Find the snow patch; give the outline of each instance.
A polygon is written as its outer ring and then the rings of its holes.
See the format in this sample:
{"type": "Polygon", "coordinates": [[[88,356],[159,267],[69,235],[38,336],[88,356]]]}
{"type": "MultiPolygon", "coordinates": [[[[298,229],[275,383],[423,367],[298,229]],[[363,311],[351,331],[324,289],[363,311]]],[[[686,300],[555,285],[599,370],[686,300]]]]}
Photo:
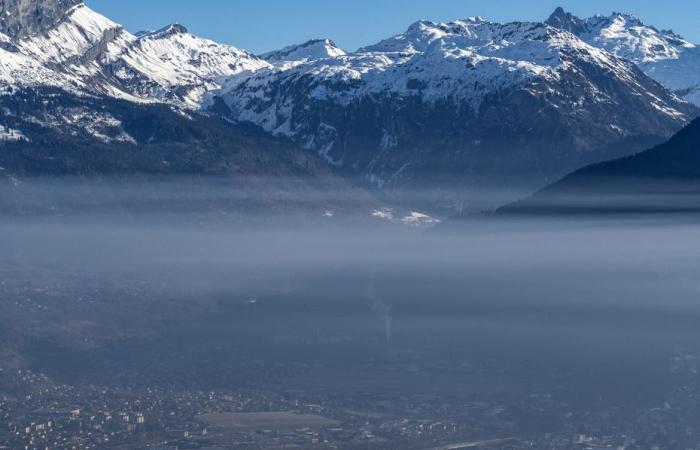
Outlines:
{"type": "Polygon", "coordinates": [[[393,209],[389,208],[382,208],[372,211],[371,215],[378,218],[388,220],[393,220],[394,218],[394,214],[393,209]]]}
{"type": "Polygon", "coordinates": [[[409,226],[418,227],[434,226],[439,224],[441,221],[426,214],[418,212],[411,212],[406,216],[401,219],[401,223],[409,226]]]}
{"type": "Polygon", "coordinates": [[[78,109],[66,111],[64,114],[65,121],[74,127],[83,130],[95,138],[105,143],[124,143],[134,145],[138,142],[124,130],[122,122],[111,115],[107,113],[100,113],[78,109]]]}
{"type": "Polygon", "coordinates": [[[372,211],[371,215],[376,218],[399,224],[417,228],[422,227],[429,227],[436,226],[442,222],[436,218],[424,213],[412,211],[403,214],[397,213],[393,208],[379,208],[372,211]]]}
{"type": "Polygon", "coordinates": [[[25,140],[28,141],[26,137],[21,131],[6,127],[7,126],[0,125],[0,141],[8,142],[13,142],[25,140]]]}
{"type": "Polygon", "coordinates": [[[387,150],[393,148],[395,148],[398,144],[398,138],[395,136],[391,134],[386,130],[384,130],[384,133],[381,140],[381,144],[380,145],[383,150],[387,150]]]}

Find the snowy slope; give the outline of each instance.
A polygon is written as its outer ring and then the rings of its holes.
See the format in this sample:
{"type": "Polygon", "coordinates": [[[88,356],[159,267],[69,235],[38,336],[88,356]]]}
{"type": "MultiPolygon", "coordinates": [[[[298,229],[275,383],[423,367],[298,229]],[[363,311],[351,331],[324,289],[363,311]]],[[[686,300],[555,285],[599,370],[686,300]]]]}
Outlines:
{"type": "Polygon", "coordinates": [[[55,67],[59,65],[76,61],[101,42],[108,39],[108,33],[117,34],[121,31],[121,27],[115,23],[91,10],[82,3],[71,8],[66,14],[64,19],[59,24],[43,33],[23,37],[17,41],[17,46],[21,52],[47,65],[55,67]]]}
{"type": "Polygon", "coordinates": [[[347,53],[338,47],[334,42],[328,39],[319,39],[317,40],[311,40],[302,44],[289,46],[280,50],[261,55],[262,58],[272,64],[284,66],[286,68],[290,68],[296,65],[312,61],[343,56],[347,53]]]}
{"type": "MultiPolygon", "coordinates": [[[[638,84],[630,64],[576,38],[567,32],[538,23],[520,23],[500,24],[488,22],[480,18],[443,24],[421,21],[411,26],[406,33],[391,38],[352,54],[342,54],[335,57],[308,61],[303,65],[274,70],[263,71],[245,82],[245,89],[229,97],[234,106],[240,109],[246,118],[257,122],[269,131],[290,134],[280,120],[290,117],[276,104],[274,114],[251,110],[246,107],[265,95],[266,88],[272,83],[289,83],[311,75],[316,81],[335,82],[343,85],[341,89],[332,89],[329,85],[317,84],[309,94],[314,98],[332,99],[341,103],[351,102],[358,98],[372,94],[414,95],[418,92],[425,101],[433,102],[448,98],[458,98],[477,109],[484,96],[498,90],[522,86],[537,78],[555,81],[559,79],[562,72],[581,62],[593,64],[612,76],[629,81],[632,88],[639,90],[641,96],[646,89],[638,84]]],[[[651,100],[672,116],[682,114],[655,99],[651,100]]],[[[597,100],[606,101],[602,94],[597,100]]]]}
{"type": "Polygon", "coordinates": [[[668,88],[677,92],[690,102],[700,105],[700,50],[697,46],[670,30],[660,30],[643,22],[635,16],[617,12],[607,16],[599,15],[585,19],[579,18],[558,8],[547,21],[548,24],[573,32],[584,41],[596,47],[601,48],[617,56],[633,61],[647,74],[668,88]]]}
{"type": "Polygon", "coordinates": [[[77,102],[72,106],[59,105],[55,99],[64,97],[63,93],[85,97],[105,95],[140,103],[166,102],[178,107],[198,109],[204,93],[219,89],[221,83],[238,74],[271,66],[258,57],[232,47],[196,37],[179,25],[173,25],[159,31],[134,35],[126,31],[119,25],[90,9],[81,2],[72,0],[14,0],[1,3],[12,15],[13,21],[0,22],[0,27],[13,35],[0,34],[0,100],[12,105],[12,97],[26,96],[33,104],[46,105],[40,108],[8,107],[0,113],[0,142],[23,139],[31,142],[38,135],[57,132],[75,136],[86,135],[101,143],[134,144],[134,140],[115,116],[107,111],[90,109],[95,104],[77,102]],[[37,18],[35,12],[44,10],[51,16],[37,18]]]}
{"type": "Polygon", "coordinates": [[[198,108],[205,93],[219,89],[224,81],[236,75],[269,67],[266,62],[251,54],[231,46],[224,45],[192,35],[183,26],[175,24],[158,31],[141,34],[123,47],[110,46],[101,63],[106,66],[114,82],[129,92],[142,98],[173,102],[187,107],[198,108]]]}
{"type": "Polygon", "coordinates": [[[224,80],[241,73],[270,66],[266,62],[255,56],[231,46],[223,45],[192,35],[181,25],[172,25],[158,31],[133,35],[115,23],[80,3],[67,9],[59,23],[41,33],[22,36],[13,42],[19,53],[64,76],[89,91],[132,100],[151,101],[166,101],[181,106],[198,108],[205,93],[219,88],[224,80]]]}
{"type": "MultiPolygon", "coordinates": [[[[451,99],[478,109],[483,98],[495,92],[527,85],[536,79],[554,82],[561,79],[561,74],[581,63],[592,64],[608,75],[622,80],[670,117],[683,117],[683,112],[648,93],[629,63],[584,42],[567,32],[539,23],[520,23],[500,24],[488,22],[480,18],[443,24],[422,21],[412,25],[407,32],[350,54],[310,61],[298,66],[262,71],[246,80],[227,97],[231,106],[240,113],[242,119],[255,122],[270,132],[292,136],[296,133],[289,125],[294,105],[289,103],[272,102],[266,110],[259,107],[259,99],[266,98],[270,86],[276,84],[289,85],[303,79],[314,79],[308,95],[313,99],[332,100],[340,104],[348,104],[371,95],[420,96],[422,100],[431,103],[451,99]]],[[[592,90],[593,101],[608,102],[604,93],[592,90]]]]}
{"type": "Polygon", "coordinates": [[[642,69],[651,77],[655,79],[668,88],[676,92],[686,100],[700,107],[700,48],[695,47],[686,50],[677,58],[671,58],[641,65],[642,69]]]}
{"type": "MultiPolygon", "coordinates": [[[[63,87],[69,90],[75,88],[76,81],[44,66],[41,62],[35,59],[18,52],[10,37],[0,33],[0,87],[7,93],[9,88],[17,88],[40,85],[49,86],[63,87]]],[[[13,91],[10,89],[9,94],[13,91]]]]}

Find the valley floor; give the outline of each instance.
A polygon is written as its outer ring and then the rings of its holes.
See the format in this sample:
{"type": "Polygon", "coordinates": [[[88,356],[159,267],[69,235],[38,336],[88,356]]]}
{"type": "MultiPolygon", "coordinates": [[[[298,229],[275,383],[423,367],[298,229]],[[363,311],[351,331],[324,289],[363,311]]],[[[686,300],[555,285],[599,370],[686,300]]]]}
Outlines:
{"type": "Polygon", "coordinates": [[[167,215],[86,213],[4,215],[0,228],[3,239],[0,282],[0,448],[228,449],[232,448],[447,449],[459,448],[538,449],[623,448],[628,449],[688,449],[700,446],[700,377],[700,335],[700,239],[697,215],[559,219],[496,217],[425,229],[377,219],[334,222],[287,220],[287,212],[258,221],[202,220],[211,217],[179,209],[167,215]]]}

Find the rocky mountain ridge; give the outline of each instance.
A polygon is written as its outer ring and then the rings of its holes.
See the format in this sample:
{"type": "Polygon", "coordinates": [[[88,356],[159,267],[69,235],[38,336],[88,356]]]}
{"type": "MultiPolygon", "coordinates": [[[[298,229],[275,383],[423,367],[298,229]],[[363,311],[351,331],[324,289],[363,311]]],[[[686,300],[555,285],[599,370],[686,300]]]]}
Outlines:
{"type": "Polygon", "coordinates": [[[0,0],[0,33],[16,38],[44,32],[62,21],[71,8],[81,4],[81,0],[0,0]]]}
{"type": "MultiPolygon", "coordinates": [[[[463,205],[483,196],[483,189],[533,190],[585,164],[634,153],[669,137],[696,116],[698,110],[643,73],[635,64],[576,35],[592,27],[565,16],[574,26],[530,22],[496,23],[477,17],[445,23],[418,21],[405,32],[349,54],[327,39],[314,40],[261,56],[195,36],[182,25],[174,24],[156,31],[133,34],[78,1],[18,0],[1,4],[24,13],[3,28],[8,34],[0,34],[0,96],[5,104],[13,104],[15,98],[58,90],[69,99],[87,97],[124,100],[134,105],[168,105],[172,113],[198,120],[201,113],[220,116],[235,127],[253,126],[274,137],[290,141],[313,155],[319,155],[335,170],[387,192],[434,189],[442,199],[451,197],[441,191],[451,189],[456,195],[446,203],[463,205]]],[[[138,146],[145,144],[123,128],[119,115],[110,110],[111,101],[79,102],[69,113],[48,110],[57,103],[48,98],[31,104],[38,109],[6,107],[0,112],[0,134],[5,143],[37,143],[45,132],[89,137],[100,145],[138,146]]]]}
{"type": "Polygon", "coordinates": [[[499,187],[528,190],[541,186],[584,164],[638,151],[673,134],[693,116],[696,110],[643,74],[634,64],[586,43],[568,31],[540,23],[517,22],[506,24],[491,23],[479,17],[450,23],[416,22],[404,33],[349,54],[257,71],[236,81],[222,97],[232,120],[252,122],[274,135],[283,136],[325,157],[332,165],[364,178],[376,187],[402,189],[407,186],[436,187],[454,183],[464,190],[499,187]]]}
{"type": "Polygon", "coordinates": [[[559,7],[545,23],[571,32],[589,44],[602,49],[617,56],[634,62],[649,76],[695,105],[700,105],[700,48],[671,30],[660,30],[653,26],[645,23],[639,18],[629,14],[616,12],[608,16],[600,15],[585,19],[579,18],[559,7]]]}

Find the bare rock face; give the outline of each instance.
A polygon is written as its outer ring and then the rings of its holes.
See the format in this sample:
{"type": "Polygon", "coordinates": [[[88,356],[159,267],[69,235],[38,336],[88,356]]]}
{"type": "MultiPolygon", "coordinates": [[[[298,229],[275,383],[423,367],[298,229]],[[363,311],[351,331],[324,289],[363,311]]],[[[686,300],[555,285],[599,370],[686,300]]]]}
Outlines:
{"type": "Polygon", "coordinates": [[[14,38],[40,33],[54,26],[61,21],[67,11],[76,5],[81,4],[83,0],[0,0],[0,32],[14,38]]]}
{"type": "Polygon", "coordinates": [[[551,26],[568,31],[576,35],[579,35],[586,31],[586,25],[584,21],[572,14],[565,11],[562,7],[558,7],[547,20],[545,23],[551,26]]]}

